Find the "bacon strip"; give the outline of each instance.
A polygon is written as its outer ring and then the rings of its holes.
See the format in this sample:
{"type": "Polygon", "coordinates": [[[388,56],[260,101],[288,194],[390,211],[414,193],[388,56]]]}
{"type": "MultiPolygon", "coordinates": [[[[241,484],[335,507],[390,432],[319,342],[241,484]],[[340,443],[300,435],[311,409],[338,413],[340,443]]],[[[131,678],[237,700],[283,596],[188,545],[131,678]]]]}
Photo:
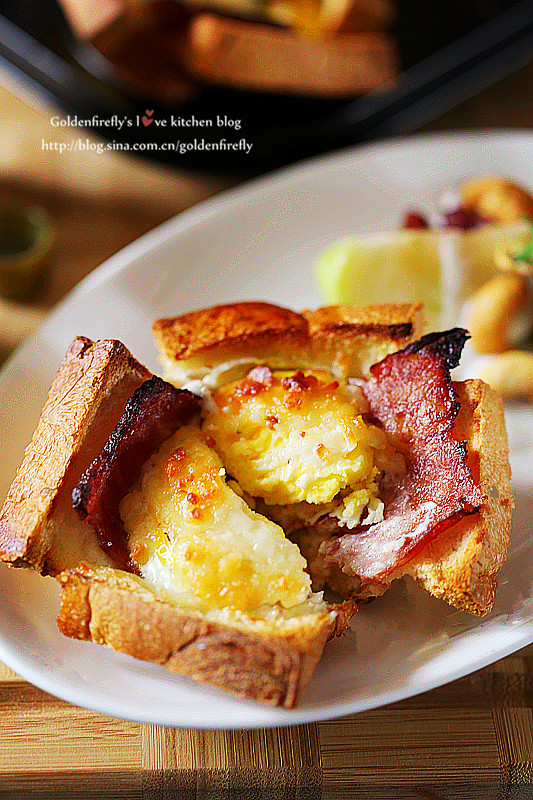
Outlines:
{"type": "Polygon", "coordinates": [[[125,410],[100,453],[85,472],[72,493],[73,506],[81,517],[95,528],[104,551],[108,553],[118,566],[129,571],[135,571],[127,550],[127,537],[119,511],[119,504],[138,478],[145,462],[178,427],[189,422],[200,410],[200,399],[188,391],[178,389],[157,377],[153,377],[138,388],[126,403],[125,410]]]}
{"type": "Polygon", "coordinates": [[[370,405],[371,414],[406,457],[406,473],[400,476],[385,476],[381,482],[380,495],[385,508],[383,521],[330,540],[321,546],[320,553],[328,566],[336,565],[348,574],[357,575],[366,580],[380,580],[409,560],[441,531],[478,509],[484,498],[474,481],[466,462],[466,443],[456,441],[451,433],[459,409],[449,371],[458,364],[461,352],[468,335],[462,328],[443,333],[431,334],[389,356],[371,368],[371,379],[361,385],[370,405]]]}

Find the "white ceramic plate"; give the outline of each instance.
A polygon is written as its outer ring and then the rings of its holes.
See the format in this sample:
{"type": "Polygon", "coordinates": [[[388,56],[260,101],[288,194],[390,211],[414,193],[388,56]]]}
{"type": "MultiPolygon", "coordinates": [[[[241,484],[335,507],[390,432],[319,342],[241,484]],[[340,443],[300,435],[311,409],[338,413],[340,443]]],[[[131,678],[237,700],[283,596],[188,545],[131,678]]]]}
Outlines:
{"type": "MultiPolygon", "coordinates": [[[[533,135],[484,133],[399,140],[351,150],[304,164],[217,197],[177,217],[122,251],[91,275],[58,308],[42,329],[7,363],[0,377],[0,416],[3,441],[0,492],[5,494],[33,431],[48,388],[67,345],[77,335],[120,338],[142,362],[158,370],[149,327],[153,319],[220,302],[247,299],[269,300],[299,309],[318,305],[309,267],[322,247],[353,231],[370,231],[396,226],[403,210],[430,203],[444,184],[467,175],[501,172],[533,187],[533,135]]],[[[510,556],[500,575],[498,597],[493,613],[481,620],[456,611],[408,583],[398,582],[387,595],[357,613],[353,631],[329,644],[298,709],[290,711],[262,707],[171,674],[158,667],[94,645],[63,638],[56,629],[58,593],[55,582],[25,571],[0,567],[0,659],[32,683],[64,699],[113,716],[172,726],[219,728],[271,726],[317,720],[368,709],[430,689],[475,670],[533,641],[533,529],[531,516],[533,449],[533,410],[517,407],[508,410],[516,507],[510,556]]]]}

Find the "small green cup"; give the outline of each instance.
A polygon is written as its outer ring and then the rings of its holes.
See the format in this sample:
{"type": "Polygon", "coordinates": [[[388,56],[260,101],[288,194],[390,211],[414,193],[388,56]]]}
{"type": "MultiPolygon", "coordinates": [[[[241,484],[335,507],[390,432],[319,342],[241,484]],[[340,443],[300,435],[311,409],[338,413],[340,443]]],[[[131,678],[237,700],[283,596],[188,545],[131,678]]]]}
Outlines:
{"type": "Polygon", "coordinates": [[[18,203],[2,203],[0,207],[0,295],[6,298],[19,301],[28,300],[41,288],[55,237],[53,225],[48,213],[38,205],[18,203]]]}

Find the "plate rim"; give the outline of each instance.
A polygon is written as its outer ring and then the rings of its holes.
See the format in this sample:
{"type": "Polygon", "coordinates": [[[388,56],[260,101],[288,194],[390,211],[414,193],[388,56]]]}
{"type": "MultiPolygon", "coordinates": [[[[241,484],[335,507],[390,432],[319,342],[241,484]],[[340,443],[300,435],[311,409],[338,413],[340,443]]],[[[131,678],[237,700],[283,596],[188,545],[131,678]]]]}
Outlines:
{"type": "MultiPolygon", "coordinates": [[[[292,183],[311,178],[333,164],[339,169],[356,166],[357,162],[372,153],[402,147],[413,149],[430,145],[450,145],[458,140],[479,143],[523,140],[533,148],[533,132],[519,129],[507,130],[490,129],[482,131],[463,131],[439,132],[386,139],[359,146],[353,146],[304,160],[226,189],[175,215],[120,250],[96,268],[70,291],[54,308],[42,326],[6,360],[0,371],[0,386],[25,353],[35,347],[36,338],[46,335],[47,328],[61,318],[62,311],[81,296],[104,283],[155,248],[178,238],[182,233],[243,203],[251,203],[266,190],[282,191],[292,183]]],[[[220,725],[211,725],[192,720],[161,721],[161,715],[128,713],[119,700],[100,701],[100,696],[87,697],[87,692],[69,686],[67,691],[62,691],[63,686],[24,662],[3,638],[0,629],[0,659],[22,677],[42,689],[75,705],[110,716],[150,724],[161,724],[171,727],[194,727],[198,729],[236,729],[281,726],[321,721],[378,708],[452,682],[515,652],[533,641],[533,620],[523,622],[524,630],[518,644],[511,644],[499,651],[496,658],[488,654],[475,663],[475,667],[459,667],[444,680],[436,678],[419,681],[415,687],[403,687],[356,701],[339,701],[327,706],[289,710],[259,706],[251,716],[261,717],[261,712],[267,712],[267,717],[245,726],[227,719],[220,725]]]]}
{"type": "Polygon", "coordinates": [[[70,290],[53,308],[44,323],[37,329],[36,334],[45,329],[49,321],[80,293],[90,290],[120,271],[126,266],[124,260],[131,261],[137,256],[145,253],[155,240],[161,245],[183,231],[213,217],[246,198],[252,199],[271,185],[281,187],[297,179],[301,172],[310,177],[313,172],[319,172],[330,164],[342,165],[357,160],[376,151],[393,147],[414,146],[443,143],[448,144],[457,139],[484,142],[493,138],[513,140],[528,139],[533,145],[533,130],[523,129],[506,129],[502,131],[496,128],[480,131],[472,130],[423,133],[388,138],[360,145],[353,145],[297,162],[227,188],[179,212],[117,251],[94,269],[70,290]]]}

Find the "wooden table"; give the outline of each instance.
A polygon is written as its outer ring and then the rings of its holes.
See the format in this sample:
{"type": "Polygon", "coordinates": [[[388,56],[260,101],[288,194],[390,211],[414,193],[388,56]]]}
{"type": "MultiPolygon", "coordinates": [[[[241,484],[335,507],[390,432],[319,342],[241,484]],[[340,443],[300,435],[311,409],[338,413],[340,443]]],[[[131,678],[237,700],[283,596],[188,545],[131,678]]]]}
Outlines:
{"type": "MultiPolygon", "coordinates": [[[[389,800],[403,798],[434,800],[519,800],[533,798],[533,646],[481,671],[439,689],[384,708],[338,720],[284,729],[215,732],[166,729],[117,720],[71,706],[38,690],[0,664],[0,798],[124,798],[198,800],[342,800],[389,800]]],[[[96,164],[46,161],[38,147],[40,137],[49,134],[48,110],[35,111],[0,88],[4,120],[0,124],[0,143],[16,129],[25,146],[17,156],[16,148],[0,148],[1,188],[4,195],[20,196],[43,203],[52,214],[58,235],[47,287],[32,305],[45,310],[102,260],[164,219],[229,185],[232,181],[174,174],[114,157],[96,164]]],[[[425,129],[533,126],[533,74],[533,65],[444,116],[425,129]]]]}
{"type": "Polygon", "coordinates": [[[27,798],[122,798],[130,800],[315,800],[391,800],[418,798],[425,800],[525,800],[533,797],[533,645],[487,668],[439,689],[377,710],[330,721],[287,728],[246,731],[210,731],[176,730],[116,720],[69,705],[24,682],[7,668],[0,668],[0,701],[2,745],[0,752],[0,797],[27,798]]]}

